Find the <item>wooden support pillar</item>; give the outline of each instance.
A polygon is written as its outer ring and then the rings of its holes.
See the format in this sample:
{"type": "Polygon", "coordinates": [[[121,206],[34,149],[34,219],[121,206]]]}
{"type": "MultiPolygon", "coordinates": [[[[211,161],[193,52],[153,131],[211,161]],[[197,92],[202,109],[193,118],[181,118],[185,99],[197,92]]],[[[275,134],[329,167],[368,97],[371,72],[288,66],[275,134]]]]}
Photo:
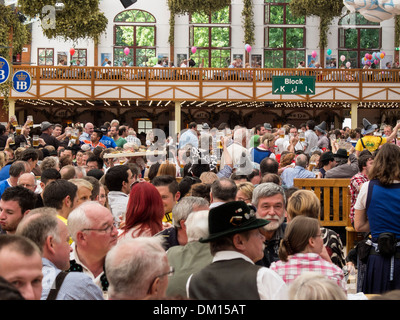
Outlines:
{"type": "Polygon", "coordinates": [[[358,122],[358,103],[356,102],[352,102],[351,105],[351,128],[353,129],[357,128],[358,122]]]}
{"type": "Polygon", "coordinates": [[[99,56],[98,53],[98,40],[95,40],[94,43],[94,64],[93,64],[96,68],[98,65],[99,56]]]}
{"type": "Polygon", "coordinates": [[[175,119],[175,133],[178,134],[181,130],[181,102],[179,101],[175,101],[175,119]]]}
{"type": "Polygon", "coordinates": [[[16,100],[14,99],[9,99],[8,117],[8,119],[13,115],[15,115],[15,104],[16,100]]]}

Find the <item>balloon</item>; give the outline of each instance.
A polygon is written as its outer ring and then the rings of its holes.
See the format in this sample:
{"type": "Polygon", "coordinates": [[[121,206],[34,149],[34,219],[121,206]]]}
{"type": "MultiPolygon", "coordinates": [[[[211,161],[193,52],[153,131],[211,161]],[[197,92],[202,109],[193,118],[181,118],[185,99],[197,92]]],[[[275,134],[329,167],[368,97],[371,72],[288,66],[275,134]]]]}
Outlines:
{"type": "Polygon", "coordinates": [[[70,51],[71,56],[73,56],[75,52],[75,49],[73,48],[71,48],[70,51]]]}
{"type": "Polygon", "coordinates": [[[347,68],[350,68],[351,66],[351,62],[347,62],[346,65],[347,68]]]}
{"type": "Polygon", "coordinates": [[[380,55],[380,57],[382,60],[385,56],[385,54],[383,51],[380,55]]]}
{"type": "Polygon", "coordinates": [[[328,49],[327,52],[328,55],[331,55],[332,51],[331,49],[328,49]]]}
{"type": "Polygon", "coordinates": [[[247,52],[247,47],[249,47],[249,44],[245,44],[245,49],[247,52]]]}
{"type": "Polygon", "coordinates": [[[343,63],[346,59],[346,58],[343,54],[340,58],[340,59],[343,63]]]}
{"type": "Polygon", "coordinates": [[[197,49],[197,48],[193,46],[191,49],[191,51],[194,55],[196,53],[197,49]]]}
{"type": "Polygon", "coordinates": [[[369,54],[368,57],[369,60],[372,60],[373,56],[372,58],[372,54],[369,54]]]}
{"type": "Polygon", "coordinates": [[[374,64],[378,65],[379,63],[379,62],[376,58],[374,61],[374,64]]]}
{"type": "Polygon", "coordinates": [[[375,60],[376,60],[376,55],[375,51],[372,55],[372,59],[375,60]]]}
{"type": "Polygon", "coordinates": [[[312,51],[312,57],[315,58],[317,57],[317,52],[316,51],[312,51]]]}
{"type": "Polygon", "coordinates": [[[125,55],[128,55],[130,52],[130,50],[127,46],[124,50],[125,55]]]}
{"type": "Polygon", "coordinates": [[[252,49],[252,48],[249,44],[246,49],[246,50],[249,54],[250,52],[252,49]]]}

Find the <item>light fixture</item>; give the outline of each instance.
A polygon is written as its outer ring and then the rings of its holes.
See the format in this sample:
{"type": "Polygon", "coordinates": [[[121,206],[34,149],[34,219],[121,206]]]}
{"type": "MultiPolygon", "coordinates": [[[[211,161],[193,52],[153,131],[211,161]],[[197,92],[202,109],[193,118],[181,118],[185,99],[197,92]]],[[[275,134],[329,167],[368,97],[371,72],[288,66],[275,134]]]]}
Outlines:
{"type": "Polygon", "coordinates": [[[120,0],[122,5],[123,5],[125,9],[137,2],[137,0],[120,0]]]}

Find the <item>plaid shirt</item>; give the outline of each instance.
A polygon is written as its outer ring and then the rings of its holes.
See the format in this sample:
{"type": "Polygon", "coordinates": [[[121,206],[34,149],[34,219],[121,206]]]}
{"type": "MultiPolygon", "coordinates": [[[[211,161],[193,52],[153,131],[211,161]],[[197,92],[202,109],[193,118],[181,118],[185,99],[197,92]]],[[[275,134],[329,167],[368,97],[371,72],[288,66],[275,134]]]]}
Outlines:
{"type": "Polygon", "coordinates": [[[288,285],[292,282],[299,276],[303,273],[308,272],[315,272],[321,274],[325,276],[329,279],[334,280],[345,292],[347,291],[343,271],[337,266],[325,260],[319,255],[315,253],[298,253],[288,257],[289,258],[287,262],[281,260],[275,262],[271,264],[270,269],[274,271],[280,275],[284,281],[288,285]]]}
{"type": "Polygon", "coordinates": [[[368,176],[360,172],[359,173],[355,175],[351,178],[349,188],[350,188],[351,200],[350,217],[352,225],[354,222],[354,213],[355,211],[354,206],[356,202],[361,186],[361,185],[369,180],[368,176]]]}

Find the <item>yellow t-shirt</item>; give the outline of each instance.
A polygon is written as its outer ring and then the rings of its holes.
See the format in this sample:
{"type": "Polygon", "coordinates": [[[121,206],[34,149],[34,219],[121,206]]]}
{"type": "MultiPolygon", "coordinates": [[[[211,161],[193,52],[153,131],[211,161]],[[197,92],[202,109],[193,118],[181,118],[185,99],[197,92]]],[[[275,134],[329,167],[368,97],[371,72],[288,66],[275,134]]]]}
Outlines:
{"type": "Polygon", "coordinates": [[[355,150],[360,152],[366,149],[370,151],[371,153],[378,149],[379,147],[387,142],[387,138],[385,137],[380,137],[369,135],[367,135],[358,140],[356,145],[355,150]],[[363,146],[364,143],[365,148],[363,146]]]}
{"type": "MultiPolygon", "coordinates": [[[[58,218],[67,225],[67,219],[66,219],[60,215],[57,215],[57,219],[58,218]]],[[[73,242],[73,241],[71,237],[70,236],[69,242],[70,246],[73,242]]]]}
{"type": "Polygon", "coordinates": [[[166,213],[163,218],[162,222],[172,223],[172,212],[168,213],[166,213]]]}

